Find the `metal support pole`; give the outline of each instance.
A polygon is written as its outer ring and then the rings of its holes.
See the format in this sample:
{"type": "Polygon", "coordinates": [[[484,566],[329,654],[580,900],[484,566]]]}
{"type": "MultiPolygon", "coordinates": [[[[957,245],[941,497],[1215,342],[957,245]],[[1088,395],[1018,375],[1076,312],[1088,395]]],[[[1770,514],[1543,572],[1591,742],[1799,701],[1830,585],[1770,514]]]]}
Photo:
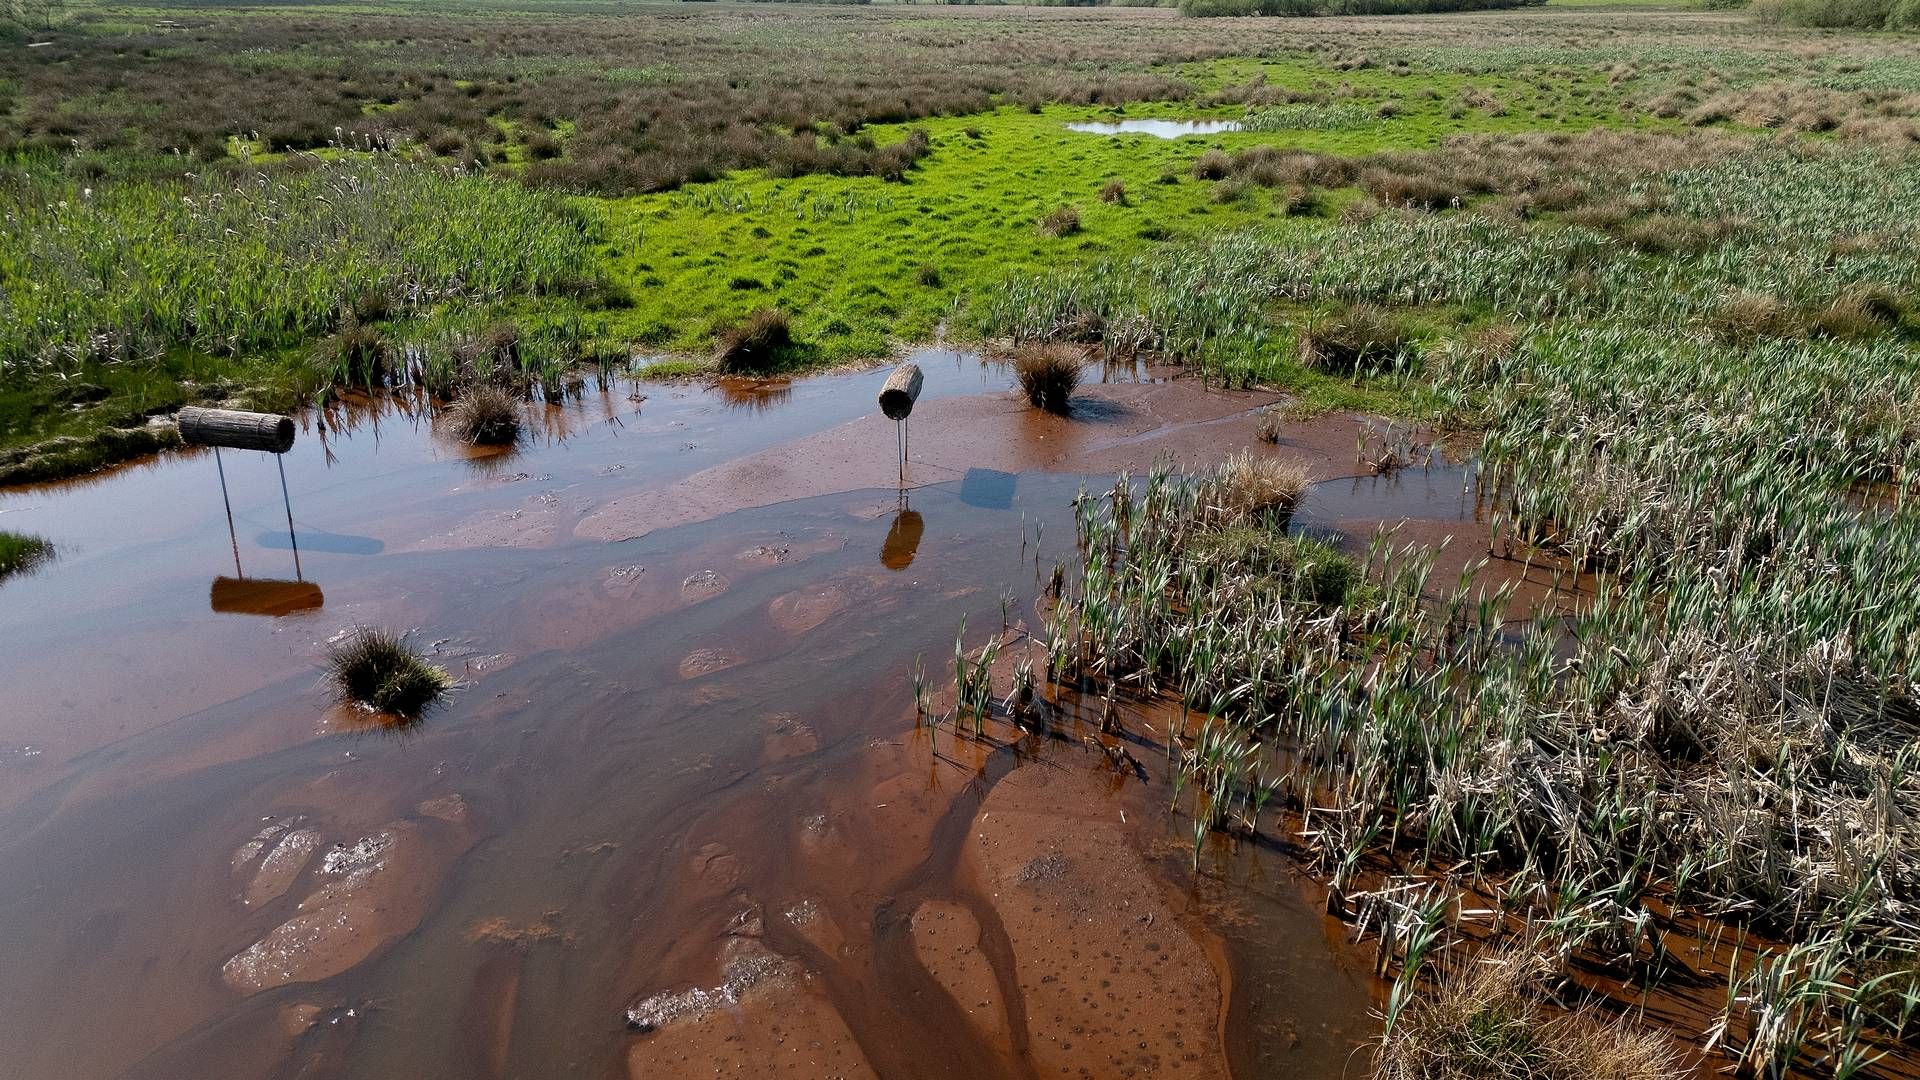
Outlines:
{"type": "Polygon", "coordinates": [[[275,455],[283,491],[283,502],[285,506],[290,539],[296,570],[296,579],[303,581],[296,536],[291,511],[290,502],[284,470],[284,459],[279,455],[275,455]]]}
{"type": "Polygon", "coordinates": [[[224,474],[224,468],[218,446],[214,448],[226,517],[229,528],[230,540],[236,568],[236,577],[245,577],[241,568],[237,544],[237,536],[235,532],[227,486],[224,474]]]}

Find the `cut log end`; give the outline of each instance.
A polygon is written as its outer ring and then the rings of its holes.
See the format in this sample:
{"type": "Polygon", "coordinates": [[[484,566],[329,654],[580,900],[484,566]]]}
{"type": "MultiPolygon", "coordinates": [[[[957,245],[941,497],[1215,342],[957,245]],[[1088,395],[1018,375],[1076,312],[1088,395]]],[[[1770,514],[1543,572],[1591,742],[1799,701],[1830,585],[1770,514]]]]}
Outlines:
{"type": "Polygon", "coordinates": [[[256,450],[277,454],[287,453],[295,441],[295,428],[291,416],[189,406],[179,410],[176,418],[182,441],[189,445],[209,446],[256,450]]]}
{"type": "Polygon", "coordinates": [[[909,416],[921,391],[924,381],[922,372],[916,364],[908,363],[899,366],[890,374],[879,395],[878,402],[886,418],[898,421],[905,419],[909,416]]]}

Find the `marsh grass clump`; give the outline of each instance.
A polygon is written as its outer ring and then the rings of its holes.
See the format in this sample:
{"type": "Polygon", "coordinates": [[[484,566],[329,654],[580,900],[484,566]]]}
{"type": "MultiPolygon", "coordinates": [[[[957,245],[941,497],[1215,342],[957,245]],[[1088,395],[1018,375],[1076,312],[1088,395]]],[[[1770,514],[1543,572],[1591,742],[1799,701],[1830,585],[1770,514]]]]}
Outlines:
{"type": "Polygon", "coordinates": [[[1309,368],[1329,374],[1353,375],[1402,363],[1412,355],[1416,338],[1400,320],[1384,310],[1373,305],[1359,304],[1333,315],[1306,323],[1299,329],[1299,354],[1302,363],[1309,368]]]}
{"type": "Polygon", "coordinates": [[[1228,457],[1216,467],[1204,488],[1203,498],[1219,520],[1232,523],[1284,520],[1291,514],[1310,486],[1310,472],[1304,463],[1242,451],[1228,457]]]}
{"type": "Polygon", "coordinates": [[[1124,206],[1128,204],[1128,192],[1124,181],[1117,179],[1111,179],[1102,188],[1099,195],[1101,201],[1108,204],[1124,206]]]}
{"type": "Polygon", "coordinates": [[[1674,1080],[1689,1075],[1671,1040],[1653,1029],[1591,1011],[1549,1011],[1537,1003],[1542,994],[1528,984],[1550,973],[1550,967],[1517,953],[1483,958],[1465,965],[1465,970],[1443,976],[1429,992],[1411,997],[1375,1046],[1375,1080],[1489,1080],[1523,1077],[1533,1080],[1674,1080]]]}
{"type": "Polygon", "coordinates": [[[776,308],[762,308],[754,311],[744,320],[724,326],[717,334],[716,362],[723,372],[737,373],[776,368],[792,343],[790,320],[784,312],[776,308]]]}
{"type": "Polygon", "coordinates": [[[1080,212],[1076,207],[1069,205],[1062,205],[1042,217],[1036,227],[1041,234],[1052,237],[1065,237],[1079,232],[1082,227],[1080,212]]]}
{"type": "Polygon", "coordinates": [[[1031,404],[1046,411],[1064,415],[1069,411],[1071,397],[1079,383],[1085,358],[1081,350],[1071,345],[1055,343],[1021,345],[1013,354],[1013,368],[1020,388],[1031,404]]]}
{"type": "Polygon", "coordinates": [[[355,629],[328,647],[328,665],[332,682],[344,702],[405,718],[417,718],[454,683],[450,675],[443,669],[428,662],[406,637],[364,625],[355,629]]]}
{"type": "Polygon", "coordinates": [[[1875,286],[1853,286],[1840,293],[1813,318],[1813,328],[1822,335],[1844,341],[1866,340],[1887,332],[1900,324],[1903,314],[1899,299],[1889,290],[1875,286]]]}
{"type": "Polygon", "coordinates": [[[471,445],[498,446],[511,444],[518,438],[521,428],[520,400],[506,390],[492,384],[478,384],[469,388],[447,409],[446,420],[453,433],[462,441],[471,445]]]}
{"type": "Polygon", "coordinates": [[[389,344],[379,328],[349,316],[334,335],[321,343],[317,357],[319,365],[331,383],[362,388],[380,388],[388,383],[391,372],[389,344]]]}
{"type": "Polygon", "coordinates": [[[1198,156],[1191,167],[1191,172],[1195,179],[1210,181],[1217,181],[1226,177],[1231,170],[1232,160],[1226,152],[1216,149],[1210,149],[1198,156]]]}
{"type": "Polygon", "coordinates": [[[1744,344],[1767,338],[1789,338],[1803,336],[1806,329],[1805,314],[1773,294],[1761,292],[1738,291],[1721,299],[1702,322],[1708,334],[1718,340],[1732,344],[1744,344]]]}
{"type": "Polygon", "coordinates": [[[1368,588],[1355,562],[1326,543],[1305,537],[1296,537],[1264,524],[1204,528],[1196,531],[1187,542],[1182,556],[1183,568],[1195,574],[1195,581],[1229,588],[1250,590],[1258,605],[1267,606],[1277,601],[1306,603],[1323,607],[1360,606],[1368,588]]]}
{"type": "Polygon", "coordinates": [[[1275,445],[1279,442],[1286,425],[1291,418],[1290,401],[1263,407],[1259,412],[1256,425],[1256,437],[1262,442],[1275,445]]]}
{"type": "Polygon", "coordinates": [[[54,550],[51,543],[40,537],[4,531],[0,531],[0,581],[17,573],[29,571],[51,558],[54,550]]]}

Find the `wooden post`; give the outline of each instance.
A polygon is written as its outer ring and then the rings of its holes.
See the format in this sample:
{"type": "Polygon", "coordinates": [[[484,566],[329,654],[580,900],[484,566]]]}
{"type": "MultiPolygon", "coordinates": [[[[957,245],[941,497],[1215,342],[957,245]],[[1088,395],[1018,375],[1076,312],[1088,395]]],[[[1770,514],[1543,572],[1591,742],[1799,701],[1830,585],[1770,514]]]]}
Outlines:
{"type": "Polygon", "coordinates": [[[176,418],[183,443],[194,445],[254,450],[283,454],[292,447],[296,430],[290,416],[195,407],[189,406],[179,410],[176,418]]]}
{"type": "Polygon", "coordinates": [[[921,369],[914,363],[905,363],[896,368],[888,378],[879,395],[878,402],[884,414],[890,419],[898,421],[906,419],[910,414],[921,391],[924,381],[921,369]]]}
{"type": "Polygon", "coordinates": [[[896,422],[897,445],[900,483],[904,484],[908,453],[906,423],[924,383],[922,371],[915,363],[904,363],[896,368],[887,379],[878,397],[878,402],[884,414],[896,422]]]}

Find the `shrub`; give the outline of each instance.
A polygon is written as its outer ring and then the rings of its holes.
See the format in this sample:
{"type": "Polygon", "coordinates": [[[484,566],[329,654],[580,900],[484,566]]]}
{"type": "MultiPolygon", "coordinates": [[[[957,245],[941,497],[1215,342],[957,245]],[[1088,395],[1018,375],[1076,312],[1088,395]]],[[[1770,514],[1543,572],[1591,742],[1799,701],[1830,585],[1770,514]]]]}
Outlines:
{"type": "Polygon", "coordinates": [[[1039,221],[1037,228],[1042,234],[1055,237],[1061,237],[1078,233],[1081,228],[1081,221],[1078,209],[1070,205],[1063,205],[1050,212],[1039,221]]]}
{"type": "Polygon", "coordinates": [[[470,388],[447,410],[446,419],[450,429],[458,438],[472,445],[505,445],[516,441],[520,431],[520,408],[518,400],[507,391],[489,384],[478,384],[470,388]]]}
{"type": "Polygon", "coordinates": [[[1412,335],[1390,314],[1370,305],[1355,305],[1344,312],[1303,326],[1299,332],[1300,357],[1303,364],[1311,369],[1334,374],[1354,374],[1366,367],[1376,367],[1407,357],[1414,343],[1412,335]]]}
{"type": "Polygon", "coordinates": [[[1054,413],[1065,414],[1069,409],[1071,395],[1077,387],[1084,358],[1083,352],[1073,347],[1059,344],[1034,344],[1020,347],[1014,354],[1014,369],[1021,389],[1033,405],[1054,413]]]}
{"type": "Polygon", "coordinates": [[[50,558],[54,548],[49,542],[39,537],[0,531],[0,579],[29,570],[50,558]]]}
{"type": "Polygon", "coordinates": [[[1101,201],[1109,204],[1126,205],[1128,200],[1126,185],[1119,179],[1108,180],[1101,190],[1099,196],[1101,201]]]}
{"type": "Polygon", "coordinates": [[[556,137],[547,131],[535,128],[526,135],[523,144],[527,158],[532,161],[543,161],[561,157],[563,146],[556,137]]]}
{"type": "Polygon", "coordinates": [[[789,318],[784,312],[773,308],[762,308],[755,311],[744,320],[724,327],[717,335],[716,361],[724,372],[739,372],[773,367],[792,343],[789,318]]]}
{"type": "Polygon", "coordinates": [[[357,627],[329,647],[328,662],[333,683],[344,702],[406,718],[416,718],[453,684],[451,677],[441,668],[426,661],[404,636],[371,627],[357,627]]]}

